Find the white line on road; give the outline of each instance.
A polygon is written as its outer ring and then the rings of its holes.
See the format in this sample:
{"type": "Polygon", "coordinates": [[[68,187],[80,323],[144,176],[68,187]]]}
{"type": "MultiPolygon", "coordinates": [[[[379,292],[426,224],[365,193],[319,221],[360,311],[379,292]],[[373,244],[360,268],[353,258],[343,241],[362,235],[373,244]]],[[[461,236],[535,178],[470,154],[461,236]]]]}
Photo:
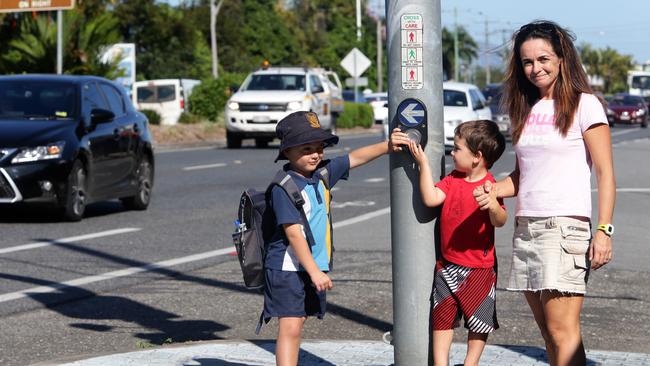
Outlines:
{"type": "MultiPolygon", "coordinates": [[[[184,257],[170,259],[160,262],[148,264],[138,267],[132,267],[93,276],[83,277],[68,281],[53,284],[49,286],[42,286],[34,287],[24,290],[7,293],[0,296],[0,303],[25,298],[32,294],[39,294],[48,293],[71,287],[76,287],[120,277],[130,276],[135,274],[178,265],[228,254],[235,251],[235,247],[228,247],[203,253],[195,254],[184,257]]],[[[334,228],[338,228],[355,224],[379,216],[384,215],[390,212],[390,206],[380,210],[369,212],[360,216],[334,223],[334,228]]],[[[71,239],[79,240],[80,237],[62,239],[59,241],[71,241],[71,239]]]]}
{"type": "Polygon", "coordinates": [[[155,270],[195,261],[206,259],[211,257],[224,255],[234,251],[234,247],[230,247],[221,249],[163,261],[138,267],[132,267],[97,275],[84,277],[48,286],[41,286],[28,289],[0,295],[0,303],[28,297],[32,294],[50,293],[62,289],[70,287],[76,287],[93,283],[132,275],[143,272],[155,270]]]}
{"type": "Polygon", "coordinates": [[[377,177],[375,178],[369,178],[364,180],[364,182],[369,183],[376,183],[385,181],[385,178],[381,177],[377,177]]]}
{"type": "MultiPolygon", "coordinates": [[[[629,193],[641,193],[650,192],[650,188],[618,188],[617,187],[616,192],[629,193]]],[[[591,190],[592,192],[596,192],[599,190],[596,188],[592,188],[591,190]]]]}
{"type": "Polygon", "coordinates": [[[195,170],[208,169],[222,167],[226,166],[228,164],[222,163],[214,163],[216,164],[212,164],[202,165],[192,166],[184,167],[183,170],[188,171],[195,170]]]}
{"type": "Polygon", "coordinates": [[[333,228],[338,228],[347,226],[361,222],[379,216],[390,213],[390,206],[382,209],[364,214],[356,217],[341,221],[337,222],[333,224],[333,228]]]}
{"type": "Polygon", "coordinates": [[[63,243],[79,241],[109,236],[138,231],[142,228],[123,228],[121,229],[117,229],[99,232],[95,233],[65,238],[32,243],[21,245],[5,248],[0,249],[0,254],[3,254],[49,246],[53,245],[57,243],[63,243]]]}
{"type": "MultiPolygon", "coordinates": [[[[151,264],[119,270],[97,275],[84,277],[47,286],[41,286],[5,294],[0,295],[0,303],[29,297],[30,294],[49,293],[70,287],[76,287],[106,280],[133,275],[139,273],[173,266],[214,257],[225,255],[235,251],[235,247],[228,247],[220,249],[179,258],[171,259],[151,264]]],[[[351,225],[383,215],[390,212],[390,206],[386,208],[371,212],[349,219],[337,222],[333,224],[333,228],[339,228],[351,225]]],[[[66,240],[70,241],[70,238],[61,240],[66,240]]]]}
{"type": "Polygon", "coordinates": [[[611,136],[617,136],[636,132],[640,130],[640,128],[632,128],[634,129],[629,129],[616,131],[611,133],[611,136]]]}

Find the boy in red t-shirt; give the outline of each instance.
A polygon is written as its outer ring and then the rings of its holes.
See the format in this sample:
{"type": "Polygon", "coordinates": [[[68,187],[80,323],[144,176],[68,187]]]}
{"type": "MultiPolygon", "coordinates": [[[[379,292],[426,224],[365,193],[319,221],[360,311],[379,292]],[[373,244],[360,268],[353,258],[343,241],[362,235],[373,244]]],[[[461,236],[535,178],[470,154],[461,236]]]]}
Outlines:
{"type": "Polygon", "coordinates": [[[434,186],[432,175],[427,158],[419,144],[410,141],[409,148],[420,169],[419,180],[422,199],[427,207],[436,207],[444,202],[440,216],[442,258],[437,261],[432,298],[434,305],[432,315],[434,365],[439,366],[448,364],[448,357],[453,335],[453,328],[459,327],[461,315],[468,330],[467,353],[464,365],[477,365],[490,332],[498,328],[496,312],[496,271],[494,247],[494,227],[502,227],[508,218],[502,200],[497,200],[495,191],[490,192],[490,202],[485,210],[481,210],[473,196],[473,190],[487,182],[495,182],[494,178],[488,170],[502,154],[505,148],[505,139],[494,122],[487,120],[476,120],[460,124],[455,130],[454,147],[451,153],[455,166],[454,170],[434,186]]]}

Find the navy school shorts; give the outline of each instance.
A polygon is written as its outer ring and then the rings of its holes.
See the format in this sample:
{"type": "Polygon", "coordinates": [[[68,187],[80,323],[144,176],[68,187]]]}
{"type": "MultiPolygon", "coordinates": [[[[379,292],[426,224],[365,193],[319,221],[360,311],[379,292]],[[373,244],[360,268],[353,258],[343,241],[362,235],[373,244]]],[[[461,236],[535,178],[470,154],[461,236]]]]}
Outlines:
{"type": "Polygon", "coordinates": [[[264,291],[264,306],[263,317],[266,323],[273,317],[302,317],[315,316],[322,319],[326,311],[326,291],[318,292],[312,284],[311,280],[307,272],[301,271],[300,272],[266,269],[266,285],[264,291]]]}

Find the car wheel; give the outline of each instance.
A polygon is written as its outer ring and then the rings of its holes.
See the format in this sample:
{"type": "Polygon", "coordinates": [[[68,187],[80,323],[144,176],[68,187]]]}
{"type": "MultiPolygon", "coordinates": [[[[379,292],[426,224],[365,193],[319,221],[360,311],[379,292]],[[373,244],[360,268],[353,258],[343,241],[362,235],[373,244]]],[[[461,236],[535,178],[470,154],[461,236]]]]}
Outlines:
{"type": "Polygon", "coordinates": [[[66,220],[73,221],[80,221],[83,217],[88,199],[87,192],[87,174],[84,166],[82,162],[77,159],[73,164],[65,185],[62,196],[60,198],[60,204],[63,210],[63,216],[66,220]]]}
{"type": "Polygon", "coordinates": [[[227,144],[227,148],[232,149],[241,148],[242,142],[242,141],[241,137],[229,132],[227,132],[226,136],[227,144]]]}
{"type": "Polygon", "coordinates": [[[267,148],[270,141],[268,139],[258,138],[256,139],[255,140],[255,144],[257,148],[267,148]]]}
{"type": "Polygon", "coordinates": [[[150,202],[153,186],[153,171],[151,163],[147,157],[143,157],[140,162],[136,171],[137,183],[137,190],[136,195],[129,197],[121,198],[123,205],[130,210],[146,210],[150,202]]]}

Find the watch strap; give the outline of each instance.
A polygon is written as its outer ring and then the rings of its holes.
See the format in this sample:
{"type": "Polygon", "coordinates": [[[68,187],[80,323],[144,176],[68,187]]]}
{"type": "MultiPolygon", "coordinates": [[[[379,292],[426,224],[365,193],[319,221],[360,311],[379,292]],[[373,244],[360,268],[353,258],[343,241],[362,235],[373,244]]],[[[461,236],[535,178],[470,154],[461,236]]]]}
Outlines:
{"type": "Polygon", "coordinates": [[[611,224],[600,224],[597,226],[597,230],[599,230],[605,233],[606,235],[611,237],[613,235],[614,231],[614,226],[611,224]]]}

